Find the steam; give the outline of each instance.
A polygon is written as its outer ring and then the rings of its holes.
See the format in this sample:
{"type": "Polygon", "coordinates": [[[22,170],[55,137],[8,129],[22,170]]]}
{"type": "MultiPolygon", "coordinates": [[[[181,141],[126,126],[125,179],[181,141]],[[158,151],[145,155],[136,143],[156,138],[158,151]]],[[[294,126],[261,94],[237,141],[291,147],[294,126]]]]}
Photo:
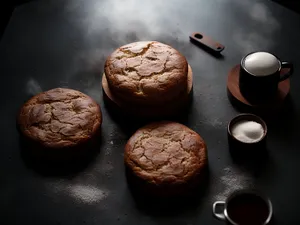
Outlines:
{"type": "Polygon", "coordinates": [[[42,90],[42,89],[38,82],[35,79],[31,78],[27,81],[26,86],[26,93],[31,96],[33,96],[43,91],[42,90]]]}

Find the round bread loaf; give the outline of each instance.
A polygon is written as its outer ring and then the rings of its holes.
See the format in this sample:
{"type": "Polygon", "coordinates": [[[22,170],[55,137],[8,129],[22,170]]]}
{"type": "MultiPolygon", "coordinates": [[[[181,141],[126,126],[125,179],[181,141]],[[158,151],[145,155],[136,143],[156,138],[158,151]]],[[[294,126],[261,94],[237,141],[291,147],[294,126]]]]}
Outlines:
{"type": "Polygon", "coordinates": [[[149,42],[137,42],[126,45],[119,48],[108,57],[105,64],[105,75],[110,89],[115,96],[122,100],[147,105],[163,103],[176,98],[186,91],[188,76],[188,64],[184,56],[170,46],[155,41],[149,42]]]}
{"type": "Polygon", "coordinates": [[[130,138],[125,147],[125,164],[130,176],[134,178],[133,180],[137,182],[138,186],[151,194],[167,196],[177,194],[183,194],[188,192],[199,184],[207,164],[207,149],[204,141],[198,134],[187,127],[181,124],[173,122],[165,122],[165,121],[151,124],[141,128],[130,138]]]}
{"type": "Polygon", "coordinates": [[[53,154],[59,154],[64,151],[55,151],[55,149],[77,149],[79,146],[84,148],[84,144],[90,142],[100,129],[102,121],[101,111],[99,105],[90,97],[78,91],[64,88],[57,88],[39,94],[33,97],[23,105],[18,116],[17,121],[20,131],[26,139],[28,141],[46,149],[51,149],[53,154]]]}
{"type": "Polygon", "coordinates": [[[115,96],[111,91],[108,85],[107,80],[105,74],[103,74],[102,79],[102,86],[104,97],[105,103],[110,104],[107,106],[112,106],[116,112],[124,112],[128,115],[133,115],[140,118],[161,118],[167,116],[174,116],[178,115],[187,108],[192,96],[193,75],[192,70],[190,66],[188,66],[188,79],[186,92],[183,93],[175,99],[170,101],[166,101],[161,105],[145,105],[133,104],[129,102],[122,101],[115,96]]]}

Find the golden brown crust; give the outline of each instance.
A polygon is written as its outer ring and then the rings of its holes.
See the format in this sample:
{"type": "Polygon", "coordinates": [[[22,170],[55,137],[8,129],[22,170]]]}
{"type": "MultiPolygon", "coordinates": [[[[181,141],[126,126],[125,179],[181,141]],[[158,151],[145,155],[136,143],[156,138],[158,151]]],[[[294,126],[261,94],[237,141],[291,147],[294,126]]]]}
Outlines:
{"type": "Polygon", "coordinates": [[[129,101],[149,104],[153,103],[155,104],[173,99],[186,89],[188,68],[188,64],[184,56],[179,53],[178,51],[167,45],[153,41],[151,42],[137,42],[126,45],[119,48],[108,57],[105,64],[105,72],[109,86],[112,92],[121,99],[124,99],[129,101]]]}
{"type": "Polygon", "coordinates": [[[187,88],[185,92],[176,97],[175,100],[167,101],[163,104],[151,105],[144,105],[132,104],[132,102],[128,102],[123,100],[118,99],[115,95],[113,95],[108,85],[107,80],[105,74],[103,74],[102,81],[102,85],[104,96],[109,102],[113,104],[113,106],[117,111],[121,108],[123,112],[139,117],[144,117],[148,118],[170,116],[177,115],[181,113],[183,109],[186,109],[192,95],[193,77],[192,69],[189,64],[187,88]]]}
{"type": "Polygon", "coordinates": [[[88,96],[76,90],[61,88],[57,88],[39,94],[33,97],[23,105],[18,116],[17,121],[21,132],[26,138],[39,143],[43,146],[50,148],[59,148],[76,146],[89,140],[100,128],[102,121],[102,117],[100,108],[94,100],[88,96]]]}
{"type": "Polygon", "coordinates": [[[194,182],[197,176],[200,175],[207,164],[207,152],[205,142],[198,134],[187,127],[181,124],[173,122],[168,122],[164,121],[150,124],[140,129],[130,138],[125,147],[125,164],[134,175],[139,179],[155,187],[163,186],[167,188],[174,186],[190,184],[188,182],[194,182]]]}

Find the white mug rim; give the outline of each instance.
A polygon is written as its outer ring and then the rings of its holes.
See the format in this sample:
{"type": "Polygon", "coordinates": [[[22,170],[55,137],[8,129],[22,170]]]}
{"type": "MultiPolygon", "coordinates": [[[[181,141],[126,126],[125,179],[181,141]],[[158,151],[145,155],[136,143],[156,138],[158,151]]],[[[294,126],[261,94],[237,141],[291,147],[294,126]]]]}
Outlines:
{"type": "Polygon", "coordinates": [[[272,204],[269,198],[268,198],[260,193],[256,191],[250,190],[244,191],[246,190],[241,190],[233,193],[225,200],[224,213],[226,219],[233,225],[239,225],[239,224],[233,221],[228,214],[227,210],[228,204],[233,198],[239,195],[246,194],[252,194],[257,196],[261,198],[268,206],[269,213],[268,216],[264,222],[263,225],[265,225],[269,224],[273,214],[273,209],[272,204]]]}

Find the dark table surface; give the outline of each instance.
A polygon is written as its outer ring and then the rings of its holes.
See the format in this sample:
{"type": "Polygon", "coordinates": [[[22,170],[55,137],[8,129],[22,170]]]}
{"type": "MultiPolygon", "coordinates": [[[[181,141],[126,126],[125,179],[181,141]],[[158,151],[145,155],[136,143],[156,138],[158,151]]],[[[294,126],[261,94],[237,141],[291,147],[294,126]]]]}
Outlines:
{"type": "Polygon", "coordinates": [[[270,1],[236,0],[145,1],[97,0],[52,1],[46,0],[26,4],[16,8],[7,27],[0,44],[1,97],[3,102],[1,108],[0,204],[1,208],[0,224],[73,224],[184,224],[188,225],[201,224],[224,224],[212,217],[211,206],[214,201],[223,199],[234,190],[252,187],[259,189],[271,198],[274,208],[274,223],[279,224],[300,224],[300,218],[297,214],[300,196],[300,184],[297,173],[300,169],[299,133],[300,119],[300,76],[299,72],[300,56],[298,45],[300,38],[300,16],[270,1]],[[112,118],[102,102],[101,78],[105,58],[118,46],[138,40],[156,40],[169,44],[178,49],[186,56],[194,72],[194,99],[185,124],[199,133],[207,142],[209,161],[209,175],[202,198],[192,207],[178,203],[176,214],[165,210],[155,211],[155,205],[146,209],[136,203],[128,187],[124,173],[123,156],[123,147],[131,133],[112,118]],[[94,98],[102,107],[104,120],[101,149],[98,155],[88,166],[72,176],[46,176],[31,168],[21,157],[18,132],[15,127],[15,117],[19,108],[30,96],[55,87],[67,87],[80,90],[94,98]],[[272,52],[286,60],[292,60],[295,65],[295,72],[291,86],[291,104],[277,119],[269,122],[268,157],[263,163],[251,169],[233,162],[228,152],[226,126],[230,119],[239,113],[232,106],[227,98],[226,89],[227,72],[233,65],[238,64],[243,55],[253,50],[264,50],[272,52]],[[211,36],[226,46],[222,58],[216,58],[190,43],[188,36],[195,31],[199,31],[211,36]]]}

